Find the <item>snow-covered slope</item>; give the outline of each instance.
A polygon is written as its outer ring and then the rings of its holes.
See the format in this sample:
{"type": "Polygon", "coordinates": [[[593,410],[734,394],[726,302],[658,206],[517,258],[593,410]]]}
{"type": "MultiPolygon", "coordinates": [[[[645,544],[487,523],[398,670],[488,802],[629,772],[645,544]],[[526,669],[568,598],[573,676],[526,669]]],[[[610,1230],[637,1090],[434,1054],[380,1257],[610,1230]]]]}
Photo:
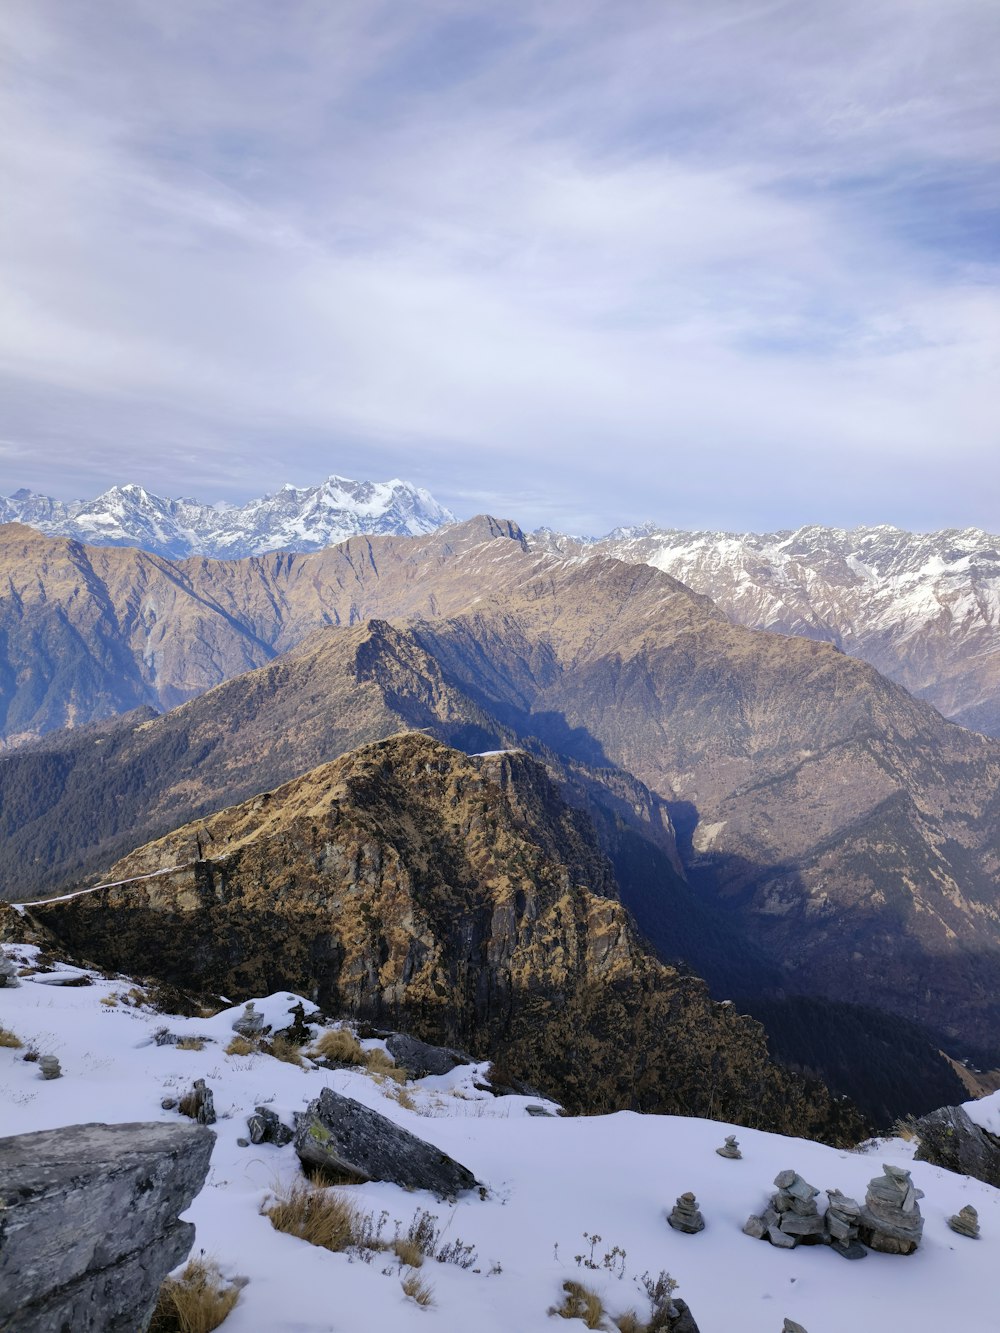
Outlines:
{"type": "MultiPolygon", "coordinates": [[[[210,1177],[188,1215],[197,1227],[195,1249],[219,1260],[225,1273],[250,1277],[225,1333],[348,1333],[438,1329],[445,1333],[551,1333],[583,1327],[547,1315],[568,1278],[599,1291],[610,1314],[647,1310],[636,1280],[669,1270],[704,1333],[778,1333],[786,1316],[813,1333],[996,1333],[996,1270],[1000,1253],[1000,1190],[911,1160],[911,1145],[894,1139],[855,1153],[707,1121],[629,1114],[575,1118],[529,1117],[526,1097],[495,1097],[476,1088],[484,1069],[476,1065],[407,1085],[413,1110],[396,1100],[395,1085],[356,1070],[300,1069],[265,1055],[226,1056],[235,1008],[206,1019],[171,1018],[123,1000],[132,983],[92,976],[92,985],[68,988],[40,983],[45,974],[0,993],[0,1024],[61,1060],[64,1077],[47,1083],[18,1050],[0,1047],[0,1124],[7,1135],[88,1121],[170,1120],[160,1100],[184,1092],[198,1076],[211,1086],[220,1115],[210,1177]],[[470,1268],[428,1261],[419,1273],[434,1288],[434,1305],[422,1310],[402,1295],[398,1265],[386,1255],[362,1263],[275,1231],[259,1209],[270,1193],[299,1177],[292,1148],[237,1146],[253,1106],[266,1102],[286,1121],[326,1084],[371,1106],[465,1163],[490,1189],[485,1201],[472,1194],[453,1206],[382,1183],[349,1189],[363,1209],[406,1227],[422,1208],[436,1215],[448,1238],[473,1246],[478,1257],[470,1268]],[[761,1209],[780,1169],[795,1168],[821,1189],[836,1187],[859,1199],[884,1160],[912,1169],[926,1222],[922,1247],[907,1259],[873,1253],[851,1264],[824,1247],[781,1251],[741,1234],[746,1216],[761,1209]],[[686,1189],[696,1193],[708,1225],[698,1236],[668,1229],[665,1212],[686,1189]],[[969,1202],[978,1209],[983,1237],[975,1242],[951,1233],[944,1219],[969,1202]],[[165,1023],[173,1033],[213,1038],[200,1051],[153,1044],[152,1034],[165,1023]],[[727,1162],[713,1152],[728,1131],[738,1134],[744,1160],[727,1162]],[[595,1269],[581,1265],[592,1252],[595,1269]]],[[[257,1002],[268,1023],[283,1025],[295,997],[282,993],[257,1002]]],[[[35,954],[28,946],[6,946],[7,954],[28,962],[35,954]]]]}
{"type": "Polygon", "coordinates": [[[455,518],[426,491],[399,479],[382,482],[359,482],[333,475],[317,486],[301,489],[290,486],[241,506],[219,508],[189,499],[163,499],[136,485],[116,486],[92,500],[63,502],[22,490],[7,499],[0,497],[0,522],[22,522],[49,535],[69,536],[95,545],[131,545],[173,558],[197,554],[218,558],[239,558],[288,547],[300,552],[319,549],[360,533],[424,534],[455,518]]]}
{"type": "Polygon", "coordinates": [[[582,553],[603,553],[660,568],[699,592],[709,595],[736,623],[755,628],[831,641],[849,654],[863,658],[953,719],[991,734],[1000,734],[1000,537],[975,528],[919,534],[888,526],[846,529],[810,526],[791,532],[748,534],[662,530],[647,526],[617,530],[597,542],[575,543],[551,534],[537,534],[544,544],[582,553]]]}

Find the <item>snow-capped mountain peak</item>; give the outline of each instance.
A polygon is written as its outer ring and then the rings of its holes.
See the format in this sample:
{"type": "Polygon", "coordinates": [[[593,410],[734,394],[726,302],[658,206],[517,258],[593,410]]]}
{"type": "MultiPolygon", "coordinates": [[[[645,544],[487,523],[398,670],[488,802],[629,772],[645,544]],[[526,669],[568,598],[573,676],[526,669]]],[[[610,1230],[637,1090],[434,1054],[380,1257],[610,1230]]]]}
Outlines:
{"type": "Polygon", "coordinates": [[[173,559],[197,554],[216,558],[242,558],[288,547],[301,551],[317,550],[363,532],[418,536],[456,520],[428,491],[396,477],[384,482],[357,481],[333,474],[314,487],[299,488],[287,482],[275,493],[256,498],[241,506],[203,504],[189,498],[165,499],[134,483],[113,486],[93,499],[64,502],[21,489],[8,498],[0,497],[0,522],[22,522],[49,535],[66,536],[97,545],[133,545],[173,559]]]}

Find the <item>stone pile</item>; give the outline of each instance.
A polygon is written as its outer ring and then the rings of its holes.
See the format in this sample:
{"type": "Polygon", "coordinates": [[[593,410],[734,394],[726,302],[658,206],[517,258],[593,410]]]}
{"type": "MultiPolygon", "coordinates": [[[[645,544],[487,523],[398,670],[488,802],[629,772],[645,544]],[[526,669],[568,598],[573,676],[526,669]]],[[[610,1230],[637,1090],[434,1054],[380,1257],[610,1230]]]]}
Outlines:
{"type": "Polygon", "coordinates": [[[824,1220],[819,1215],[815,1200],[820,1191],[808,1183],[794,1169],[779,1172],[774,1181],[777,1191],[772,1197],[769,1206],[761,1216],[751,1215],[743,1229],[745,1233],[757,1239],[766,1239],[779,1248],[793,1248],[799,1244],[813,1244],[825,1242],[826,1236],[824,1220]]]}
{"type": "Polygon", "coordinates": [[[256,1011],[254,1002],[250,1001],[245,1006],[243,1013],[232,1022],[232,1030],[244,1037],[251,1040],[261,1037],[264,1027],[264,1016],[256,1011]]]}
{"type": "Polygon", "coordinates": [[[17,966],[10,960],[0,955],[0,988],[7,987],[14,987],[19,985],[17,974],[17,966]]]}
{"type": "Polygon", "coordinates": [[[738,1160],[742,1158],[742,1154],[739,1148],[738,1142],[735,1136],[731,1135],[725,1137],[724,1145],[716,1149],[716,1153],[722,1157],[733,1160],[738,1160]]]}
{"type": "Polygon", "coordinates": [[[698,1208],[696,1197],[692,1192],[686,1192],[677,1198],[675,1205],[668,1216],[668,1224],[674,1229],[687,1234],[696,1234],[705,1228],[704,1218],[698,1208]]]}
{"type": "Polygon", "coordinates": [[[827,1238],[832,1248],[845,1257],[851,1259],[864,1258],[867,1252],[859,1241],[859,1225],[861,1208],[857,1201],[845,1195],[837,1189],[827,1190],[828,1207],[824,1218],[827,1238]]]}
{"type": "Polygon", "coordinates": [[[860,1238],[869,1248],[882,1253],[909,1255],[917,1249],[922,1235],[923,1221],[918,1202],[924,1193],[913,1186],[909,1171],[885,1163],[883,1176],[873,1178],[868,1187],[865,1204],[860,1210],[859,1223],[860,1238]]]}
{"type": "Polygon", "coordinates": [[[49,1054],[39,1056],[38,1065],[41,1077],[46,1080],[58,1079],[62,1074],[60,1063],[56,1056],[49,1054]]]}
{"type": "Polygon", "coordinates": [[[204,1079],[197,1079],[190,1090],[179,1102],[179,1111],[202,1125],[210,1125],[216,1122],[213,1093],[206,1085],[204,1079]]]}
{"type": "Polygon", "coordinates": [[[980,1233],[977,1210],[971,1205],[966,1205],[955,1215],[948,1218],[947,1223],[950,1228],[957,1233],[973,1239],[979,1238],[980,1233]]]}
{"type": "Polygon", "coordinates": [[[250,1139],[253,1144],[270,1143],[280,1147],[291,1142],[295,1136],[293,1130],[282,1123],[276,1113],[264,1106],[256,1106],[253,1115],[248,1117],[247,1122],[250,1139]]]}

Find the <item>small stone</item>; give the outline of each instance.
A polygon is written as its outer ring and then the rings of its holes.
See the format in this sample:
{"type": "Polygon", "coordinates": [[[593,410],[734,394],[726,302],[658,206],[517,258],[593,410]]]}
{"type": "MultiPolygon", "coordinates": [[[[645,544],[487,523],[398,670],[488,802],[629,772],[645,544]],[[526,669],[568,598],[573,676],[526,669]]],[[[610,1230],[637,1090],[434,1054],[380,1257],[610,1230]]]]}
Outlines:
{"type": "Polygon", "coordinates": [[[947,1223],[950,1228],[958,1234],[974,1239],[979,1238],[980,1232],[977,1210],[971,1205],[966,1205],[955,1215],[948,1218],[947,1223]]]}
{"type": "Polygon", "coordinates": [[[853,1260],[866,1258],[868,1251],[859,1241],[843,1242],[834,1240],[829,1244],[832,1250],[846,1259],[853,1260]]]}
{"type": "Polygon", "coordinates": [[[786,1234],[777,1226],[772,1226],[768,1228],[768,1238],[772,1244],[779,1248],[794,1248],[797,1242],[795,1238],[786,1234]]]}
{"type": "Polygon", "coordinates": [[[785,1170],[780,1172],[775,1178],[773,1183],[779,1189],[788,1189],[794,1182],[797,1177],[797,1173],[793,1170],[785,1170]]]}
{"type": "Polygon", "coordinates": [[[238,1146],[242,1148],[246,1148],[250,1146],[250,1141],[245,1138],[241,1137],[236,1140],[238,1146]]]}
{"type": "Polygon", "coordinates": [[[280,1146],[290,1143],[294,1137],[294,1131],[283,1124],[275,1113],[265,1106],[256,1106],[254,1114],[247,1118],[247,1123],[251,1141],[255,1144],[268,1143],[280,1146]]]}
{"type": "Polygon", "coordinates": [[[535,1117],[541,1117],[554,1118],[553,1113],[542,1106],[534,1104],[530,1104],[525,1107],[525,1111],[527,1115],[535,1117]]]}
{"type": "Polygon", "coordinates": [[[676,1202],[667,1219],[671,1228],[687,1234],[696,1234],[705,1228],[704,1219],[698,1208],[695,1194],[687,1192],[677,1198],[676,1202]]]}
{"type": "Polygon", "coordinates": [[[61,1077],[61,1069],[59,1059],[53,1055],[40,1055],[38,1062],[41,1077],[46,1080],[56,1079],[61,1077]]]}
{"type": "Polygon", "coordinates": [[[717,1154],[724,1158],[732,1160],[738,1160],[742,1158],[742,1154],[735,1136],[731,1135],[726,1137],[723,1145],[715,1150],[717,1154]]]}
{"type": "Polygon", "coordinates": [[[168,1096],[162,1099],[160,1104],[162,1109],[167,1110],[172,1110],[177,1108],[178,1102],[176,1098],[168,1096]]]}
{"type": "Polygon", "coordinates": [[[755,1239],[763,1239],[767,1236],[768,1227],[763,1217],[756,1215],[751,1215],[743,1227],[743,1233],[755,1239]]]}
{"type": "Polygon", "coordinates": [[[786,1317],[784,1320],[782,1333],[807,1333],[807,1330],[800,1324],[786,1317]]]}
{"type": "Polygon", "coordinates": [[[792,1211],[783,1215],[780,1224],[780,1228],[783,1233],[802,1239],[822,1236],[825,1231],[825,1223],[823,1218],[817,1215],[813,1216],[802,1216],[792,1211]]]}

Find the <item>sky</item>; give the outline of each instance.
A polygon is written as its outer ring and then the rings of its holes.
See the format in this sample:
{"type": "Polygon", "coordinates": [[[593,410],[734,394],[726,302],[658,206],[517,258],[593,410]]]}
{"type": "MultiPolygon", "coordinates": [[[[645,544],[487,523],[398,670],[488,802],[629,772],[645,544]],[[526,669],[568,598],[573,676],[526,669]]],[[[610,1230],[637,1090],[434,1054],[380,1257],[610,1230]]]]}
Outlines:
{"type": "Polygon", "coordinates": [[[413,480],[463,517],[482,510],[582,533],[648,519],[670,526],[750,529],[888,522],[917,529],[972,525],[1000,531],[1000,4],[991,0],[412,0],[3,0],[0,32],[0,495],[24,486],[69,500],[132,480],[160,494],[233,502],[330,475],[413,480]]]}

